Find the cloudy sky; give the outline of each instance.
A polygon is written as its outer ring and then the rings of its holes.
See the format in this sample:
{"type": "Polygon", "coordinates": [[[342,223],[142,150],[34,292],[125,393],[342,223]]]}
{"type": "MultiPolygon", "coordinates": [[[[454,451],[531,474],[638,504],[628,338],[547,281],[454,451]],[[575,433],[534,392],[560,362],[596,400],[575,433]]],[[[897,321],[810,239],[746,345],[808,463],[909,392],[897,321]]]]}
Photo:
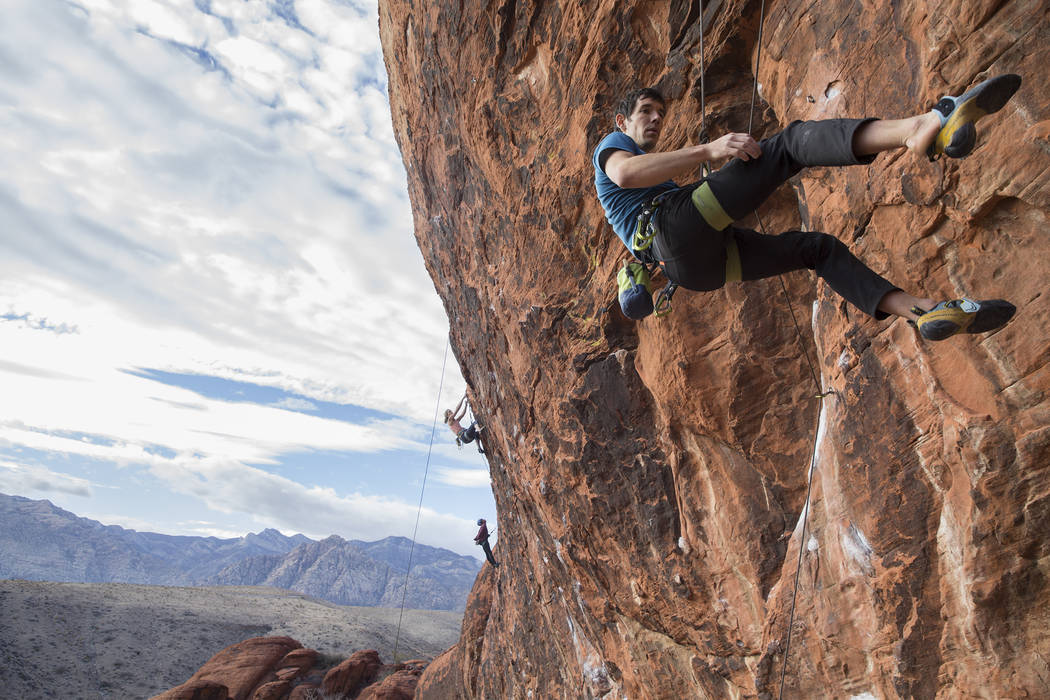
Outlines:
{"type": "MultiPolygon", "coordinates": [[[[465,388],[452,355],[438,396],[449,324],[414,241],[404,168],[392,133],[375,0],[7,0],[0,30],[0,476],[0,493],[45,499],[85,517],[141,531],[233,537],[268,527],[318,538],[332,534],[368,540],[412,534],[436,408],[452,407],[465,388]]],[[[458,451],[447,428],[437,426],[418,541],[475,556],[473,519],[495,516],[486,463],[470,446],[458,451]]]]}

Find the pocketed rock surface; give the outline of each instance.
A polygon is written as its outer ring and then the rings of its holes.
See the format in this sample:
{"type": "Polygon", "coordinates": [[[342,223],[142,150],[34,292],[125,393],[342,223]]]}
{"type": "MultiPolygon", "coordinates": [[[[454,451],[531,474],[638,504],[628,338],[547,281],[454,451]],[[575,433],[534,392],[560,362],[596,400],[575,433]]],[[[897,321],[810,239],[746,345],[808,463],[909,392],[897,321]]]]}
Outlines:
{"type": "MultiPolygon", "coordinates": [[[[876,321],[851,308],[805,270],[782,278],[802,330],[799,339],[778,280],[731,284],[713,293],[678,292],[671,316],[631,324],[616,308],[614,276],[625,251],[605,221],[593,191],[592,148],[609,129],[618,96],[636,84],[658,85],[671,102],[663,149],[692,143],[700,127],[700,27],[695,3],[634,0],[500,2],[381,0],[379,8],[394,126],[407,169],[416,237],[452,323],[451,340],[485,436],[499,518],[498,569],[483,568],[468,602],[459,643],[431,664],[420,679],[418,698],[775,698],[783,674],[786,697],[1041,697],[1050,686],[1048,527],[1050,523],[1050,323],[1048,211],[1050,207],[1050,31],[1046,2],[983,0],[766,2],[754,133],[771,133],[793,120],[850,116],[905,117],[998,72],[1022,74],[1022,89],[1001,112],[979,122],[980,145],[966,160],[931,162],[905,153],[882,154],[868,167],[810,170],[782,188],[760,211],[770,233],[802,227],[834,234],[882,275],[922,297],[1009,298],[1020,310],[1009,326],[993,334],[925,343],[903,321],[876,321]],[[813,491],[805,537],[801,518],[812,456],[813,491]],[[788,655],[784,653],[796,573],[799,591],[788,655]],[[837,393],[821,402],[804,353],[810,354],[821,387],[837,393]]],[[[735,0],[704,2],[707,127],[712,135],[747,130],[758,39],[758,4],[735,0]]]]}

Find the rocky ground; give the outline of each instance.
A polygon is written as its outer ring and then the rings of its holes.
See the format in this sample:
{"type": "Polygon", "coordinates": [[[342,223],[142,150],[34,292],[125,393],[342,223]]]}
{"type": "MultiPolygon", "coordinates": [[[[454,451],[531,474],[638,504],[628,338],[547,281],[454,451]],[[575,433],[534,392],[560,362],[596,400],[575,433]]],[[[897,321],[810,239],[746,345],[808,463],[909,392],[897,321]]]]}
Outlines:
{"type": "MultiPolygon", "coordinates": [[[[335,661],[362,649],[377,649],[384,661],[392,660],[399,609],[339,606],[285,590],[257,587],[217,587],[197,588],[118,584],[87,584],[0,580],[0,695],[23,700],[46,699],[145,698],[182,683],[218,651],[247,638],[264,635],[287,635],[335,661]]],[[[462,615],[443,611],[405,611],[398,648],[398,658],[431,658],[457,641],[462,615]]]]}

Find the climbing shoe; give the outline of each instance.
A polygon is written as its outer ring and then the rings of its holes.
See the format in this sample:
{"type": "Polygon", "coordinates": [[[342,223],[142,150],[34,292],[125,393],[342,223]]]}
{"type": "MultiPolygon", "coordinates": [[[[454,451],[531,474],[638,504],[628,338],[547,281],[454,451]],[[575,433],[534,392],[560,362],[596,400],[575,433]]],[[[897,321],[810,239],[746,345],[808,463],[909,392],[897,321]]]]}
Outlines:
{"type": "Polygon", "coordinates": [[[978,301],[962,298],[940,303],[921,314],[915,323],[921,335],[928,340],[938,341],[959,333],[981,333],[997,329],[1009,321],[1016,312],[1015,306],[1003,300],[988,300],[978,301]]]}
{"type": "Polygon", "coordinates": [[[941,98],[932,111],[938,115],[941,121],[941,128],[928,150],[928,155],[931,160],[942,153],[950,158],[963,158],[971,153],[976,143],[977,135],[975,124],[978,119],[1001,109],[1021,85],[1021,76],[1014,74],[1005,74],[988,79],[958,97],[946,96],[941,98]]]}

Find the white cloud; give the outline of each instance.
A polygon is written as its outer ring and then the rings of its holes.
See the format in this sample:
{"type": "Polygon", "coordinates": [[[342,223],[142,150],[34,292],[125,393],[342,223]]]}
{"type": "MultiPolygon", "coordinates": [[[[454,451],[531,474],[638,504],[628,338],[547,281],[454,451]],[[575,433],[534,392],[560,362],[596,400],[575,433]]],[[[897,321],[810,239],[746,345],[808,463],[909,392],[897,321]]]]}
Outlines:
{"type": "MultiPolygon", "coordinates": [[[[319,533],[356,507],[370,528],[392,523],[384,512],[406,517],[405,505],[325,492],[321,486],[286,483],[247,464],[270,464],[302,449],[374,452],[427,449],[448,324],[414,241],[404,174],[389,118],[375,1],[352,5],[313,0],[292,3],[174,0],[12,0],[0,31],[0,167],[6,175],[0,186],[0,347],[0,445],[142,467],[220,509],[288,519],[277,506],[287,492],[309,506],[294,529],[319,533]],[[306,402],[265,406],[217,401],[127,373],[136,368],[195,373],[276,387],[308,398],[306,402]],[[312,400],[353,404],[403,417],[359,425],[302,414],[312,400]],[[259,510],[222,479],[256,484],[255,499],[275,506],[259,510]]],[[[445,394],[461,394],[463,383],[450,359],[445,394]]],[[[463,461],[443,432],[434,451],[452,461],[463,461]]],[[[435,513],[427,516],[438,533],[463,523],[435,513]]],[[[44,482],[78,490],[80,482],[52,479],[44,482]]]]}
{"type": "MultiPolygon", "coordinates": [[[[246,533],[242,530],[232,529],[221,524],[209,521],[184,521],[176,523],[174,527],[162,534],[182,535],[230,539],[243,537],[246,533]]],[[[157,522],[135,517],[130,517],[120,513],[93,513],[89,514],[77,513],[78,517],[86,517],[107,525],[113,525],[140,532],[157,532],[157,522]]],[[[283,533],[289,536],[296,533],[283,533]]]]}
{"type": "Polygon", "coordinates": [[[317,405],[307,400],[289,397],[270,405],[276,408],[281,408],[296,411],[312,411],[317,410],[317,405]]]}
{"type": "MultiPolygon", "coordinates": [[[[297,3],[299,17],[320,39],[289,25],[264,3],[212,3],[209,16],[189,2],[132,4],[146,19],[115,3],[94,3],[84,18],[27,0],[17,9],[38,19],[24,35],[0,34],[0,51],[24,56],[26,45],[46,44],[51,63],[16,72],[2,126],[12,139],[0,151],[5,172],[19,172],[5,198],[0,189],[0,214],[18,224],[1,245],[0,274],[13,284],[61,286],[30,307],[15,290],[0,289],[0,306],[14,304],[20,312],[42,315],[44,306],[76,298],[68,323],[79,323],[84,304],[108,307],[98,323],[184,331],[180,360],[164,367],[198,371],[202,359],[231,368],[263,368],[274,386],[322,390],[318,396],[422,417],[417,401],[435,377],[446,322],[411,235],[411,215],[384,94],[375,88],[374,76],[361,74],[380,55],[373,7],[367,14],[343,6],[297,3]],[[239,72],[242,68],[264,77],[265,93],[290,94],[309,111],[260,103],[257,89],[239,72]],[[221,70],[210,70],[173,45],[136,32],[143,26],[156,36],[188,39],[221,70]],[[289,55],[284,38],[293,37],[298,47],[289,55]],[[236,32],[228,33],[219,17],[233,23],[236,32]]],[[[163,366],[148,355],[136,359],[139,366],[163,366]]]]}
{"type": "MultiPolygon", "coordinates": [[[[214,510],[252,512],[259,523],[276,523],[278,528],[302,533],[315,538],[338,532],[343,537],[370,540],[377,539],[377,533],[396,534],[410,536],[418,505],[399,500],[359,494],[339,495],[329,488],[305,486],[280,476],[219,460],[209,460],[209,464],[192,471],[176,468],[167,471],[163,476],[171,488],[200,495],[214,510]]],[[[438,542],[457,548],[456,542],[464,541],[463,533],[468,532],[471,524],[470,519],[439,513],[424,507],[420,514],[420,541],[431,543],[438,542]]]]}
{"type": "Polygon", "coordinates": [[[0,460],[0,492],[11,494],[21,494],[44,495],[51,493],[63,493],[78,496],[92,496],[92,486],[89,481],[33,465],[23,465],[0,460]]]}
{"type": "Polygon", "coordinates": [[[204,398],[193,392],[116,371],[102,382],[82,382],[3,374],[6,391],[0,393],[0,416],[19,416],[0,421],[0,441],[40,450],[73,454],[122,463],[141,459],[150,446],[160,446],[175,452],[207,454],[252,463],[272,463],[282,454],[305,450],[376,452],[395,449],[424,450],[423,435],[417,425],[415,437],[401,420],[377,421],[360,425],[249,403],[234,403],[204,398]],[[64,433],[81,433],[109,439],[113,444],[85,443],[63,437],[64,433]],[[100,388],[108,394],[104,398],[99,395],[100,388]]]}
{"type": "Polygon", "coordinates": [[[486,469],[441,468],[437,470],[437,480],[442,483],[454,486],[477,488],[475,487],[489,487],[491,484],[490,472],[486,469]]]}

